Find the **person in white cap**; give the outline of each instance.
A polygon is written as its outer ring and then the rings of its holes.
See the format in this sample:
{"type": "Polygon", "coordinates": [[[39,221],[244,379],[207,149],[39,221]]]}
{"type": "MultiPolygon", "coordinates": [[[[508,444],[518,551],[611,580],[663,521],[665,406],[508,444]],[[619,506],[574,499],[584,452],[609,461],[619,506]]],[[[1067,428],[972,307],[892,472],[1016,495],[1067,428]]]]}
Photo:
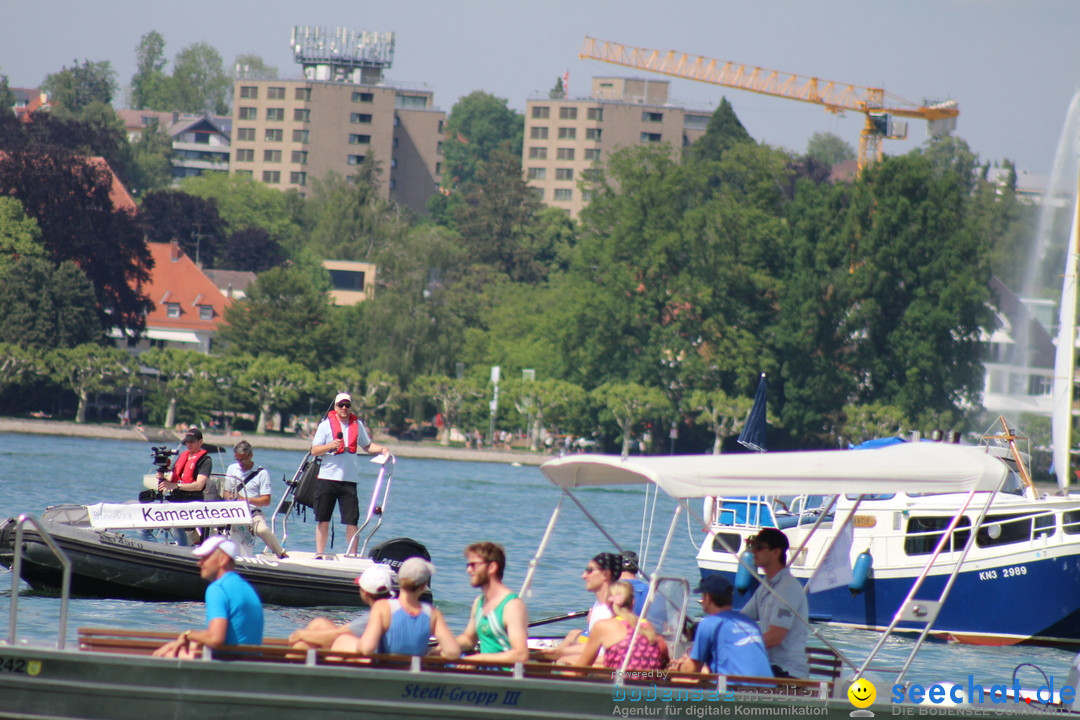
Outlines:
{"type": "Polygon", "coordinates": [[[379,600],[372,605],[365,629],[359,637],[353,632],[341,634],[333,643],[331,650],[370,655],[376,653],[388,653],[423,656],[429,651],[429,639],[433,634],[443,657],[450,659],[460,656],[460,647],[440,611],[421,601],[420,596],[428,586],[434,569],[431,563],[421,557],[413,557],[404,561],[398,571],[400,593],[397,598],[379,600]]]}
{"type": "Polygon", "coordinates": [[[323,457],[319,472],[314,507],[316,523],[316,555],[323,555],[329,534],[329,526],[335,505],[339,505],[341,521],[346,527],[347,545],[356,533],[359,519],[359,505],[357,495],[357,483],[359,479],[359,470],[356,455],[358,448],[368,453],[390,454],[389,448],[372,442],[366,427],[351,410],[351,396],[344,391],[335,396],[333,408],[317,427],[310,451],[311,455],[323,457]]]}
{"type": "MultiPolygon", "coordinates": [[[[360,636],[367,621],[367,616],[361,616],[349,623],[337,624],[325,617],[318,617],[311,620],[305,628],[293,632],[288,639],[291,646],[297,649],[323,648],[328,650],[339,636],[349,633],[360,636]]],[[[390,598],[397,580],[394,570],[386,564],[376,563],[365,569],[355,582],[360,587],[360,596],[365,605],[372,607],[377,601],[390,598]]]]}
{"type": "Polygon", "coordinates": [[[210,582],[205,594],[207,628],[203,630],[186,630],[174,640],[157,649],[154,657],[195,658],[203,645],[216,649],[222,645],[257,645],[262,643],[264,624],[263,609],[257,593],[234,569],[234,560],[238,552],[237,544],[223,536],[213,536],[191,552],[198,558],[201,577],[210,582]]]}

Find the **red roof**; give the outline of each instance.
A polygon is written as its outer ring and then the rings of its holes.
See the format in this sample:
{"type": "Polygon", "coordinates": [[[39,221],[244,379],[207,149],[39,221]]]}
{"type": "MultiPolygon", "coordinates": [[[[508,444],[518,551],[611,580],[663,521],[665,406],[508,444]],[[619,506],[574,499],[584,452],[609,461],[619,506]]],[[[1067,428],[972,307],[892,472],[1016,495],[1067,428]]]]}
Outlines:
{"type": "Polygon", "coordinates": [[[147,327],[199,331],[214,331],[223,319],[224,310],[231,302],[187,255],[176,244],[156,243],[146,243],[154,262],[150,282],[141,289],[156,306],[146,317],[147,327]],[[202,319],[205,308],[211,308],[211,319],[202,319]],[[179,313],[179,317],[169,317],[169,309],[179,313]]]}

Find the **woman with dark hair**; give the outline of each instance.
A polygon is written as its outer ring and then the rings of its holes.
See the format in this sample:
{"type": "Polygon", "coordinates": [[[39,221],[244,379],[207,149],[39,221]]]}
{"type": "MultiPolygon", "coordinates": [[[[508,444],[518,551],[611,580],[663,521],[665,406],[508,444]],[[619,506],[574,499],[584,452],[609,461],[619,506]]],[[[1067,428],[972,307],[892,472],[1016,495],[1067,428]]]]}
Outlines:
{"type": "Polygon", "coordinates": [[[631,657],[625,669],[638,671],[663,669],[669,661],[666,643],[647,620],[640,618],[634,614],[634,588],[626,581],[618,581],[611,585],[607,599],[615,617],[597,622],[591,630],[586,644],[575,664],[581,666],[593,665],[602,648],[603,652],[602,666],[617,669],[621,668],[628,653],[631,657]],[[638,635],[631,650],[630,644],[636,627],[638,635]]]}

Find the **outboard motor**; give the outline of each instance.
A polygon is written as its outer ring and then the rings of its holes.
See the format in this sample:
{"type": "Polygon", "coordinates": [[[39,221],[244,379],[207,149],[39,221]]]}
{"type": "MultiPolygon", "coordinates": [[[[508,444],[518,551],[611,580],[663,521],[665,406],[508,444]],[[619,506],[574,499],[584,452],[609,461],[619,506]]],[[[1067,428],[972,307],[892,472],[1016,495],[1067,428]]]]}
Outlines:
{"type": "Polygon", "coordinates": [[[411,557],[421,557],[429,562],[432,558],[424,545],[410,538],[402,537],[387,540],[373,547],[367,555],[377,562],[389,565],[397,572],[403,561],[411,557]]]}

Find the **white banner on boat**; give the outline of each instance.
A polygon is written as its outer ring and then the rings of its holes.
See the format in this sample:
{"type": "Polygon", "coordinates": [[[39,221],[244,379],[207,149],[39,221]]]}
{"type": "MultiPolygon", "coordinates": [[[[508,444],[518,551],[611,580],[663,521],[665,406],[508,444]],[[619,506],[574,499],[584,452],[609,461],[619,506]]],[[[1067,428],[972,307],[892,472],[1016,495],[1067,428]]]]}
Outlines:
{"type": "Polygon", "coordinates": [[[853,576],[850,559],[850,555],[853,539],[853,524],[849,521],[840,531],[832,545],[810,579],[807,584],[809,592],[817,592],[852,584],[853,576]]]}
{"type": "Polygon", "coordinates": [[[93,529],[180,527],[194,527],[251,524],[250,506],[244,501],[222,502],[155,503],[138,504],[132,503],[119,504],[101,503],[86,506],[93,529]]]}

